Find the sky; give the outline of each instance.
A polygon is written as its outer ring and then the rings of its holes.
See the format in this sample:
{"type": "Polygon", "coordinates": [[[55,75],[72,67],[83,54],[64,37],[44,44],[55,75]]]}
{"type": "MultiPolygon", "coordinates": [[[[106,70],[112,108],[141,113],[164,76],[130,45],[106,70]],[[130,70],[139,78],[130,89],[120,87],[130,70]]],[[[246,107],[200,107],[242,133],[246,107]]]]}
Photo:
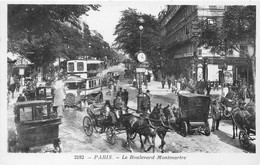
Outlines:
{"type": "Polygon", "coordinates": [[[137,9],[137,12],[140,12],[144,14],[150,14],[157,17],[159,12],[165,8],[165,2],[153,1],[142,1],[144,2],[138,1],[128,1],[130,2],[123,1],[113,2],[109,1],[111,2],[103,2],[99,4],[101,4],[100,11],[89,11],[88,14],[90,16],[83,17],[83,20],[89,25],[89,29],[92,30],[96,30],[103,36],[104,40],[105,41],[112,45],[116,36],[113,36],[114,31],[117,24],[121,17],[121,11],[125,10],[129,8],[137,9]]]}

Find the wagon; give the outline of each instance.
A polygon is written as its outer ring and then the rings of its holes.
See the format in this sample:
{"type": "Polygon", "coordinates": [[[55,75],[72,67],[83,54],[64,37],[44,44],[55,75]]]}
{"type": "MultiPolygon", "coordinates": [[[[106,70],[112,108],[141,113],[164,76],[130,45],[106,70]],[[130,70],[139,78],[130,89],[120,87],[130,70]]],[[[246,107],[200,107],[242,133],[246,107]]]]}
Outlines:
{"type": "Polygon", "coordinates": [[[209,111],[210,103],[210,97],[204,95],[191,93],[184,93],[182,94],[178,94],[179,106],[176,113],[176,118],[177,118],[176,122],[181,134],[181,135],[185,137],[188,133],[192,133],[193,129],[194,130],[198,132],[204,132],[206,136],[210,136],[210,130],[208,120],[209,111]]]}
{"type": "Polygon", "coordinates": [[[14,120],[16,128],[15,133],[15,139],[9,140],[9,145],[10,151],[15,152],[23,151],[25,152],[29,152],[30,148],[37,147],[49,144],[53,144],[54,151],[61,152],[59,134],[59,126],[62,122],[61,121],[62,116],[58,116],[57,109],[58,107],[52,105],[52,101],[40,100],[32,100],[34,101],[19,102],[15,103],[14,112],[14,120]],[[16,148],[15,150],[10,148],[16,148]]]}
{"type": "MultiPolygon", "coordinates": [[[[106,133],[106,137],[108,142],[113,145],[116,143],[116,134],[123,130],[123,128],[119,128],[119,124],[113,124],[112,121],[111,117],[106,118],[104,114],[102,114],[100,110],[101,110],[104,105],[102,104],[98,104],[100,105],[96,105],[96,107],[92,108],[87,108],[87,113],[88,115],[84,117],[83,121],[83,125],[84,131],[85,132],[87,136],[91,136],[93,134],[94,128],[97,133],[101,133],[101,129],[104,128],[104,132],[106,133]]],[[[135,138],[136,137],[136,133],[135,133],[130,136],[130,138],[131,140],[135,138]]],[[[122,115],[124,115],[123,113],[122,115]]]]}

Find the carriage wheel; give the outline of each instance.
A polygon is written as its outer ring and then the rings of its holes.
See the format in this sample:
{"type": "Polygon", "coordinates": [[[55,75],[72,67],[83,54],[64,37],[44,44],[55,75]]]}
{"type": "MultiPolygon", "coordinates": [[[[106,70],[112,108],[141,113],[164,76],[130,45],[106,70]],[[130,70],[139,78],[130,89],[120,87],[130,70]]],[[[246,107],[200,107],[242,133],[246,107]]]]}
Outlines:
{"type": "Polygon", "coordinates": [[[210,127],[208,121],[205,123],[205,130],[204,131],[206,136],[209,136],[210,134],[210,127]]]}
{"type": "Polygon", "coordinates": [[[114,145],[116,142],[116,135],[114,130],[113,127],[108,127],[106,131],[106,137],[108,142],[112,145],[114,145]]]}
{"type": "Polygon", "coordinates": [[[83,124],[84,132],[89,136],[91,136],[93,132],[93,126],[91,118],[87,116],[85,116],[83,120],[83,124]]]}
{"type": "Polygon", "coordinates": [[[183,137],[186,137],[188,130],[187,122],[186,121],[182,121],[180,127],[180,132],[183,137]]]}
{"type": "Polygon", "coordinates": [[[243,149],[248,149],[250,146],[251,145],[248,134],[247,135],[246,131],[243,131],[243,130],[239,132],[239,140],[240,144],[243,149]]]}
{"type": "Polygon", "coordinates": [[[135,138],[137,134],[136,132],[130,135],[130,140],[136,139],[135,138]]]}

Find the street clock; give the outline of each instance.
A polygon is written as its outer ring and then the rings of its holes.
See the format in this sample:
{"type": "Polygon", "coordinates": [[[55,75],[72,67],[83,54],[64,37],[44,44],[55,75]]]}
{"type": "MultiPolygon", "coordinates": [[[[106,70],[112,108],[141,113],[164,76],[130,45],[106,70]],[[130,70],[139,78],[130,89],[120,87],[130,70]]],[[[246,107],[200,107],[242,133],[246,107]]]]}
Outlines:
{"type": "Polygon", "coordinates": [[[146,56],[143,52],[139,52],[141,53],[138,53],[137,57],[138,61],[142,63],[146,61],[146,56]]]}

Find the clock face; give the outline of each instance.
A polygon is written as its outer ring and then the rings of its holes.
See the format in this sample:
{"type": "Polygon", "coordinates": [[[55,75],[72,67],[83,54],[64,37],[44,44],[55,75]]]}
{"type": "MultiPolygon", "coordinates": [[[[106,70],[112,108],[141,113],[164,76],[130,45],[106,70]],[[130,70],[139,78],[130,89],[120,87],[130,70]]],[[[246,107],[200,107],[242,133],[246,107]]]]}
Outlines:
{"type": "Polygon", "coordinates": [[[146,59],[146,55],[143,53],[139,53],[137,57],[138,61],[140,62],[144,62],[146,59]]]}

